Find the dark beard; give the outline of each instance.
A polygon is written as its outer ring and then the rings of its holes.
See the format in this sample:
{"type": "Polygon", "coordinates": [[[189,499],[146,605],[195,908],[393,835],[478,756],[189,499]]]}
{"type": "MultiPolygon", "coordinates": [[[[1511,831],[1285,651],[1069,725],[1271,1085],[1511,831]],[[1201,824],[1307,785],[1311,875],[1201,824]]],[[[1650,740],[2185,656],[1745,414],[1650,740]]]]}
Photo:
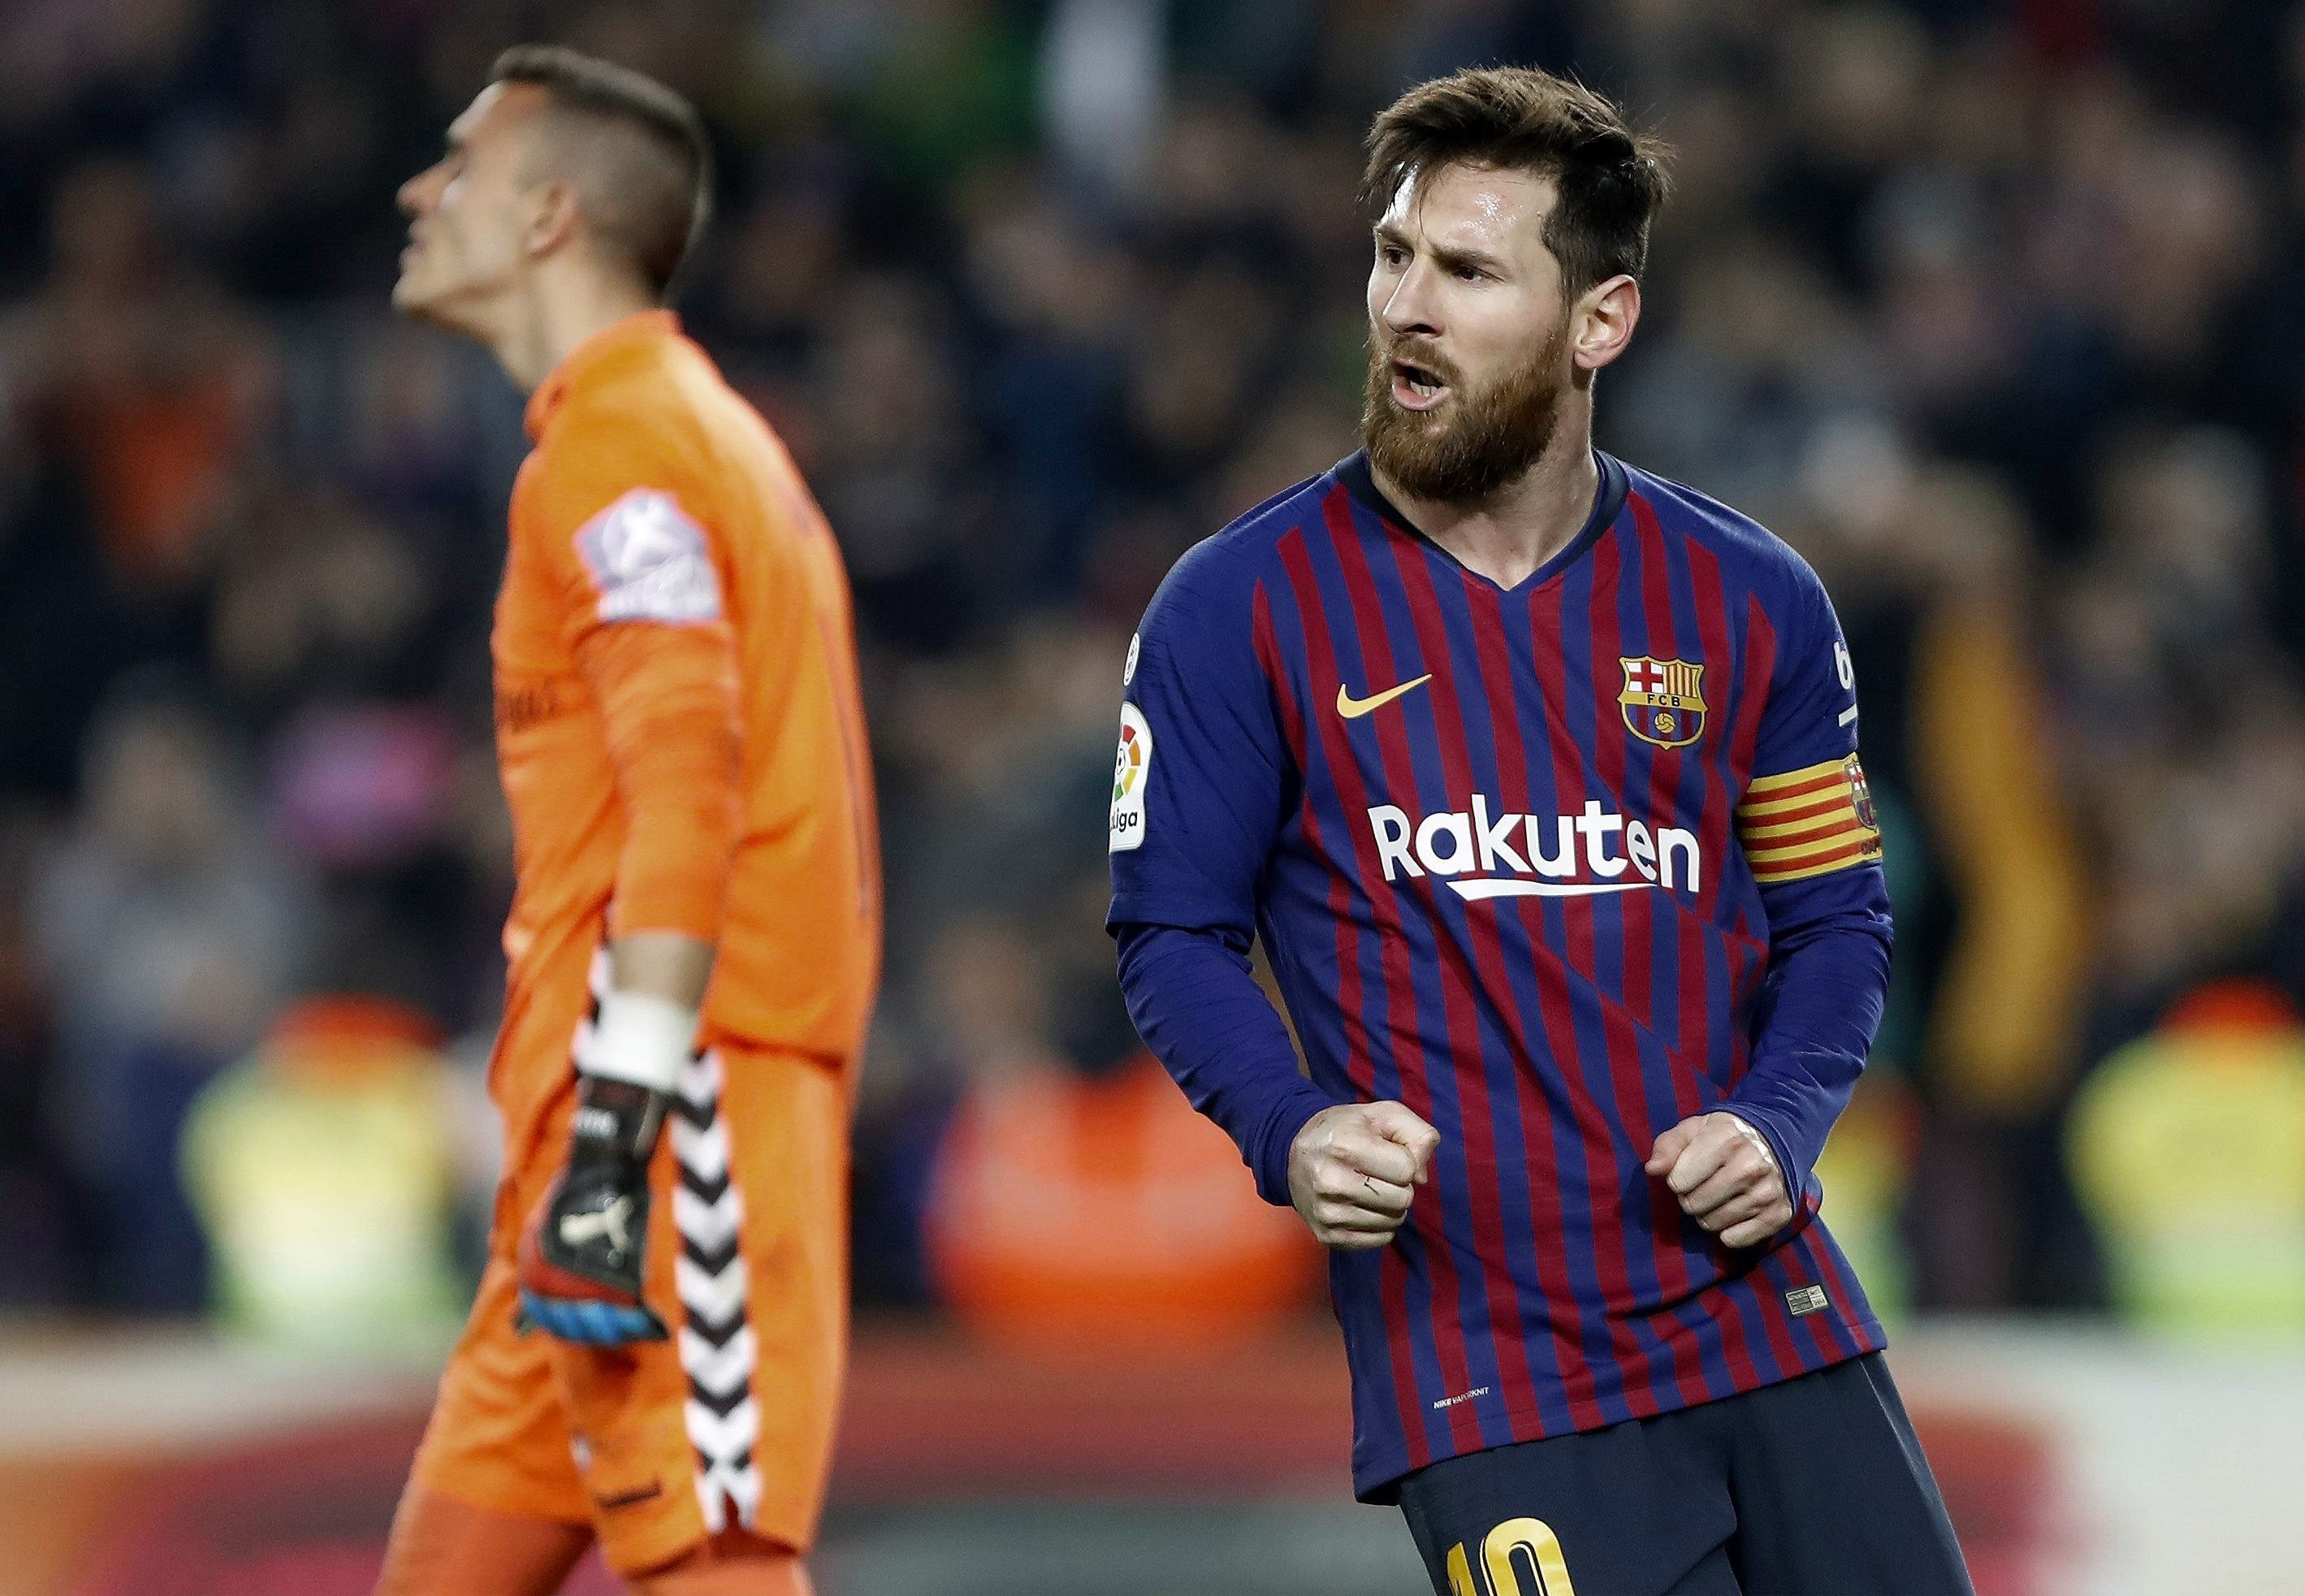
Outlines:
{"type": "Polygon", "coordinates": [[[1566,326],[1553,328],[1535,357],[1476,394],[1461,387],[1456,372],[1408,344],[1371,351],[1361,429],[1364,445],[1374,465],[1412,498],[1462,505],[1487,499],[1524,475],[1543,456],[1556,430],[1564,386],[1559,371],[1566,326]],[[1404,409],[1392,396],[1393,362],[1398,358],[1425,368],[1448,381],[1452,394],[1441,412],[1449,419],[1404,409]]]}

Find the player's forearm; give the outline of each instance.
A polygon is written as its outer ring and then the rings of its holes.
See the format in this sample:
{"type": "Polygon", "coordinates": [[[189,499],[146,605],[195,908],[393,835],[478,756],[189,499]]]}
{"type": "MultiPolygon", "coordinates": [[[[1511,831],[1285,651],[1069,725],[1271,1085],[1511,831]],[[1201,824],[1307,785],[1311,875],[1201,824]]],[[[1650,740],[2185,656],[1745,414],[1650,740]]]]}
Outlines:
{"type": "Polygon", "coordinates": [[[1134,924],[1118,927],[1120,984],[1136,1029],[1195,1107],[1231,1135],[1267,1201],[1289,1206],[1289,1147],[1308,1119],[1339,1101],[1304,1078],[1286,1028],[1253,975],[1246,953],[1215,931],[1134,924]]]}
{"type": "Polygon", "coordinates": [[[1797,1201],[1810,1180],[1814,1166],[1864,1066],[1882,1016],[1889,977],[1892,924],[1881,871],[1867,867],[1764,890],[1772,921],[1770,968],[1748,1071],[1722,1106],[1753,1124],[1769,1142],[1797,1201]]]}

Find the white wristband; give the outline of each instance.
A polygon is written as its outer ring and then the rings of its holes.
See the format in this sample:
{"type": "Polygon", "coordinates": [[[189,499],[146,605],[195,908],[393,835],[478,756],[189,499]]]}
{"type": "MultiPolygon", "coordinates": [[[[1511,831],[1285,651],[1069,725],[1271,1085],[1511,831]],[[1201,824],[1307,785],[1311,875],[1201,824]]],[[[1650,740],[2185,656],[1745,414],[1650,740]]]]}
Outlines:
{"type": "Polygon", "coordinates": [[[581,1074],[627,1082],[663,1093],[673,1091],[682,1065],[691,1057],[699,1022],[699,1011],[653,996],[612,989],[602,994],[588,1047],[581,1050],[577,1061],[581,1074]]]}

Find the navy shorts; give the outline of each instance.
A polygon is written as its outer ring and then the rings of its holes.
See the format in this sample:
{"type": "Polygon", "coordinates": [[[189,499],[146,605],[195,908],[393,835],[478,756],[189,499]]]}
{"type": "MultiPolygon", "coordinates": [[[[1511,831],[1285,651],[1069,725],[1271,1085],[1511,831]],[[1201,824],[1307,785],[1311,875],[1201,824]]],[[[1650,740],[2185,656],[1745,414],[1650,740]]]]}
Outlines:
{"type": "Polygon", "coordinates": [[[1880,1354],[1872,1354],[1755,1391],[1612,1428],[1470,1453],[1423,1468],[1400,1481],[1400,1505],[1441,1596],[1973,1596],[1964,1563],[1934,1479],[1880,1354]]]}

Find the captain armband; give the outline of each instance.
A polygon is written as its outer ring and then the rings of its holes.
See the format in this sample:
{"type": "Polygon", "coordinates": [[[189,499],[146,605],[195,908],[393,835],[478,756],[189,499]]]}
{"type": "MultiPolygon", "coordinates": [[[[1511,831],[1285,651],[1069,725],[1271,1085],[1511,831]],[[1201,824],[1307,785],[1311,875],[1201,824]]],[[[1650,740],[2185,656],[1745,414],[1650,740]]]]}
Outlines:
{"type": "Polygon", "coordinates": [[[1756,880],[1762,886],[1780,885],[1882,859],[1879,822],[1858,756],[1854,754],[1790,772],[1754,777],[1736,811],[1737,833],[1756,880]]]}

